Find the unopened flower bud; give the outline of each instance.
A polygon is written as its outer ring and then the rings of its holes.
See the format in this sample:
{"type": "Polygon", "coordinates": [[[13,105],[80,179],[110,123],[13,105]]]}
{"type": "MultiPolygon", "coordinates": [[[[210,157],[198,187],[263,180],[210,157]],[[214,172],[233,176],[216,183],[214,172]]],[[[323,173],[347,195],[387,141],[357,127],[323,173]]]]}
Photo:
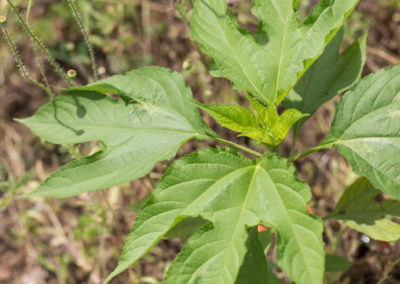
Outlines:
{"type": "Polygon", "coordinates": [[[100,75],[104,75],[106,72],[106,68],[102,66],[101,65],[98,69],[98,74],[100,75]]]}
{"type": "Polygon", "coordinates": [[[205,96],[207,97],[211,97],[213,94],[211,90],[207,89],[206,89],[204,93],[205,96]]]}
{"type": "Polygon", "coordinates": [[[75,70],[71,69],[67,71],[67,75],[70,79],[74,80],[77,76],[77,72],[75,70]]]}
{"type": "Polygon", "coordinates": [[[5,27],[7,23],[7,17],[4,15],[0,15],[0,26],[5,27]]]}
{"type": "Polygon", "coordinates": [[[73,51],[75,47],[75,44],[74,43],[69,41],[69,42],[66,43],[66,49],[69,51],[73,51]]]}
{"type": "Polygon", "coordinates": [[[193,61],[190,59],[186,59],[183,63],[183,69],[188,71],[189,70],[191,69],[193,65],[193,61]]]}

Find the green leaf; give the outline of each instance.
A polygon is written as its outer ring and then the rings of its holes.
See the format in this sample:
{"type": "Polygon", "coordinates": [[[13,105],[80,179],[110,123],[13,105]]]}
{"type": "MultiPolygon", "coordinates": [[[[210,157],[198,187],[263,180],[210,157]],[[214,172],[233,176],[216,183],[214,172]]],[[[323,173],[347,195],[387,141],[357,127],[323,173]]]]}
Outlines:
{"type": "Polygon", "coordinates": [[[259,241],[263,249],[265,255],[266,255],[271,245],[273,237],[273,232],[270,230],[265,230],[267,231],[263,231],[258,234],[259,241]]]}
{"type": "Polygon", "coordinates": [[[230,105],[220,104],[215,104],[207,105],[195,104],[204,110],[209,114],[222,126],[236,132],[243,132],[247,133],[256,132],[259,128],[255,114],[250,110],[246,108],[239,105],[235,105],[231,104],[230,105]]]}
{"type": "Polygon", "coordinates": [[[298,19],[297,12],[293,9],[297,3],[290,0],[253,0],[252,13],[259,18],[260,22],[258,32],[254,34],[237,26],[236,19],[227,10],[226,0],[197,0],[195,3],[191,27],[193,39],[199,44],[201,49],[212,58],[211,67],[211,72],[213,76],[226,78],[232,81],[234,87],[250,93],[265,104],[279,104],[308,68],[322,53],[325,47],[343,24],[345,19],[354,8],[359,0],[324,0],[314,8],[310,16],[301,24],[298,19]]]}
{"type": "Polygon", "coordinates": [[[235,284],[245,284],[252,283],[256,284],[258,283],[269,284],[269,272],[266,258],[263,247],[259,239],[257,227],[253,227],[249,233],[249,238],[246,242],[247,251],[235,282],[235,284]]]}
{"type": "Polygon", "coordinates": [[[368,178],[376,188],[400,200],[400,75],[400,66],[396,67],[390,67],[379,72],[365,77],[342,98],[337,108],[330,133],[326,139],[318,148],[325,148],[336,146],[339,151],[350,163],[355,173],[368,178]]]}
{"type": "Polygon", "coordinates": [[[31,118],[20,120],[37,135],[50,142],[58,144],[71,143],[81,143],[91,141],[100,141],[105,148],[91,156],[82,158],[71,162],[54,173],[38,188],[27,196],[42,196],[67,197],[94,190],[101,189],[120,184],[143,176],[149,172],[157,162],[172,158],[183,143],[193,138],[204,138],[210,131],[204,123],[195,107],[187,100],[192,98],[190,90],[185,84],[181,76],[166,69],[151,67],[133,71],[123,75],[117,75],[85,87],[76,88],[54,99],[38,110],[31,118]],[[104,93],[115,93],[121,95],[124,100],[110,98],[104,93]]]}
{"type": "Polygon", "coordinates": [[[264,284],[283,284],[284,282],[279,279],[271,270],[277,266],[271,262],[266,260],[266,254],[271,245],[272,241],[273,234],[271,230],[269,230],[258,233],[257,227],[255,227],[250,230],[249,234],[249,238],[246,243],[247,248],[247,252],[241,267],[240,268],[238,276],[235,282],[235,284],[243,283],[244,284],[252,283],[257,284],[257,283],[264,284]]]}
{"type": "MultiPolygon", "coordinates": [[[[366,58],[366,35],[363,36],[346,49],[343,53],[339,55],[339,49],[341,45],[344,33],[342,28],[326,48],[323,54],[308,70],[296,85],[289,93],[282,104],[287,108],[295,108],[303,113],[307,113],[313,115],[318,108],[326,102],[330,100],[337,95],[345,91],[355,84],[360,78],[366,58]]],[[[297,132],[306,120],[306,119],[302,119],[295,127],[297,132]]]]}
{"type": "MultiPolygon", "coordinates": [[[[254,99],[250,96],[246,94],[246,97],[249,101],[252,108],[257,114],[257,122],[263,127],[261,128],[266,128],[270,126],[271,118],[270,120],[268,109],[267,111],[267,107],[266,107],[256,100],[254,99]]],[[[274,114],[275,112],[277,116],[278,115],[276,110],[274,108],[274,114]]]]}
{"type": "Polygon", "coordinates": [[[345,258],[339,255],[331,254],[326,254],[325,259],[325,272],[342,272],[348,270],[353,264],[352,262],[345,258]]]}
{"type": "Polygon", "coordinates": [[[391,221],[384,216],[400,217],[400,202],[395,200],[374,201],[374,198],[381,193],[374,188],[368,180],[364,178],[360,178],[347,189],[341,198],[334,211],[325,218],[333,218],[341,221],[348,226],[369,236],[374,239],[378,240],[391,242],[400,240],[400,224],[391,221]]]}
{"type": "Polygon", "coordinates": [[[196,217],[194,218],[188,218],[184,219],[169,231],[168,232],[165,236],[166,239],[180,238],[184,240],[188,239],[194,232],[202,226],[208,223],[209,222],[200,217],[196,217]]]}
{"type": "Polygon", "coordinates": [[[272,145],[280,145],[284,140],[288,134],[293,125],[298,121],[303,118],[308,116],[308,114],[304,114],[299,111],[295,109],[287,109],[279,116],[277,121],[271,126],[270,131],[270,132],[274,138],[274,141],[271,141],[268,136],[267,139],[263,141],[264,143],[272,145]]]}
{"type": "Polygon", "coordinates": [[[246,253],[247,228],[256,226],[261,222],[267,226],[274,227],[277,233],[277,256],[282,269],[297,283],[322,283],[322,278],[324,263],[321,220],[309,214],[305,206],[311,197],[310,188],[295,176],[295,168],[284,159],[273,156],[267,156],[255,161],[248,160],[233,150],[219,148],[202,150],[177,161],[170,167],[161,180],[149,201],[140,212],[126,243],[118,265],[107,281],[123,271],[140,258],[182,219],[199,216],[210,222],[196,231],[186,244],[166,275],[165,283],[232,283],[236,278],[246,253]]]}
{"type": "Polygon", "coordinates": [[[250,110],[244,107],[237,105],[226,105],[222,104],[208,105],[195,104],[211,115],[220,125],[236,132],[240,132],[240,136],[246,136],[263,143],[274,146],[280,145],[286,137],[293,125],[300,119],[307,116],[295,109],[287,109],[280,117],[274,104],[266,108],[250,97],[248,97],[253,109],[257,112],[257,116],[250,110]]]}

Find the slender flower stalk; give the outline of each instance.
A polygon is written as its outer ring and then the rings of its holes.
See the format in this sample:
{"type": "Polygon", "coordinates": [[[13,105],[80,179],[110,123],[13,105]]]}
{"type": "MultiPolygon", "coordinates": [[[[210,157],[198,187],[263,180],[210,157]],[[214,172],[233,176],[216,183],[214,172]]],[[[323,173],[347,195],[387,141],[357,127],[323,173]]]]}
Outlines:
{"type": "Polygon", "coordinates": [[[5,23],[6,25],[7,18],[6,17],[1,15],[0,18],[0,25],[4,36],[10,47],[11,51],[22,74],[28,81],[46,91],[46,92],[49,96],[53,96],[51,92],[47,87],[42,84],[31,78],[24,66],[17,49],[7,29],[5,23]]]}
{"type": "Polygon", "coordinates": [[[7,17],[3,15],[0,15],[0,25],[1,27],[5,27],[7,23],[7,17]]]}
{"type": "Polygon", "coordinates": [[[99,80],[98,79],[97,69],[95,60],[93,47],[90,40],[88,30],[85,25],[81,17],[80,16],[76,6],[75,5],[74,0],[67,0],[68,3],[71,10],[72,14],[80,28],[84,38],[88,51],[91,63],[93,74],[95,81],[99,80]]]}
{"type": "Polygon", "coordinates": [[[54,58],[35,33],[30,29],[28,25],[23,18],[16,7],[11,0],[7,0],[7,2],[17,17],[19,21],[22,25],[24,29],[28,34],[33,41],[37,46],[44,54],[49,61],[51,65],[55,68],[56,72],[60,75],[67,84],[70,87],[74,86],[68,77],[55,60],[54,58]]]}
{"type": "MultiPolygon", "coordinates": [[[[42,63],[41,63],[37,45],[33,40],[33,48],[35,55],[36,60],[41,74],[42,75],[43,81],[48,90],[50,90],[51,95],[50,98],[54,97],[54,95],[52,91],[43,67],[42,63]]],[[[26,15],[26,22],[29,27],[29,18],[32,5],[32,0],[29,0],[26,15]]]]}

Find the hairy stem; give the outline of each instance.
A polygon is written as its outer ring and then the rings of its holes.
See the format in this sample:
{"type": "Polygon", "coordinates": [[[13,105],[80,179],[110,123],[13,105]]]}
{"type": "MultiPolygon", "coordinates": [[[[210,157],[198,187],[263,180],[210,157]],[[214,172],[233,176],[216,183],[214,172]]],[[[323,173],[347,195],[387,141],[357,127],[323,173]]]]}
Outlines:
{"type": "Polygon", "coordinates": [[[36,35],[29,27],[28,25],[22,17],[18,10],[11,0],[7,0],[7,2],[10,6],[13,11],[22,25],[24,29],[28,34],[33,41],[37,46],[45,55],[49,61],[50,63],[56,71],[63,79],[67,84],[70,87],[74,86],[73,85],[69,78],[61,68],[56,62],[52,55],[50,54],[49,50],[45,47],[41,41],[36,35]]]}
{"type": "Polygon", "coordinates": [[[225,144],[242,151],[257,157],[261,157],[264,156],[260,153],[244,146],[238,144],[221,138],[215,137],[214,140],[225,144]]]}
{"type": "Polygon", "coordinates": [[[95,60],[93,47],[91,43],[88,31],[81,17],[80,16],[76,6],[75,5],[74,0],[67,0],[68,3],[71,10],[72,14],[81,30],[82,33],[87,47],[90,59],[94,78],[95,81],[99,80],[98,79],[97,69],[95,60]]]}
{"type": "MultiPolygon", "coordinates": [[[[51,89],[51,87],[49,83],[42,64],[40,60],[37,43],[33,42],[33,48],[36,60],[45,85],[50,92],[49,94],[51,99],[54,95],[51,89]]],[[[29,27],[29,18],[30,12],[32,5],[32,0],[29,0],[26,15],[26,22],[29,27]]]]}
{"type": "Polygon", "coordinates": [[[20,69],[23,76],[30,82],[46,91],[46,92],[49,96],[53,96],[51,92],[47,87],[30,77],[25,68],[20,57],[15,45],[6,27],[2,27],[2,30],[5,38],[9,44],[12,54],[13,54],[17,64],[20,69]]]}

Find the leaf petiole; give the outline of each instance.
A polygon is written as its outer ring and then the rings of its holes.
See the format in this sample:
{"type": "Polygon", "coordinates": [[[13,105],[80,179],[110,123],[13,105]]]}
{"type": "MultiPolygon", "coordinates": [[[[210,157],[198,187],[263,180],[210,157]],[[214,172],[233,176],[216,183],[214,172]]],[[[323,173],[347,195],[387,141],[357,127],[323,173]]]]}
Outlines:
{"type": "Polygon", "coordinates": [[[264,155],[261,153],[256,151],[241,145],[224,139],[216,137],[212,137],[213,140],[223,143],[237,149],[254,156],[258,157],[262,157],[264,155]]]}
{"type": "Polygon", "coordinates": [[[292,162],[297,161],[299,159],[309,155],[315,152],[325,149],[329,148],[334,145],[331,143],[327,144],[322,144],[313,148],[307,150],[301,153],[296,156],[292,157],[289,158],[289,161],[292,162]]]}

